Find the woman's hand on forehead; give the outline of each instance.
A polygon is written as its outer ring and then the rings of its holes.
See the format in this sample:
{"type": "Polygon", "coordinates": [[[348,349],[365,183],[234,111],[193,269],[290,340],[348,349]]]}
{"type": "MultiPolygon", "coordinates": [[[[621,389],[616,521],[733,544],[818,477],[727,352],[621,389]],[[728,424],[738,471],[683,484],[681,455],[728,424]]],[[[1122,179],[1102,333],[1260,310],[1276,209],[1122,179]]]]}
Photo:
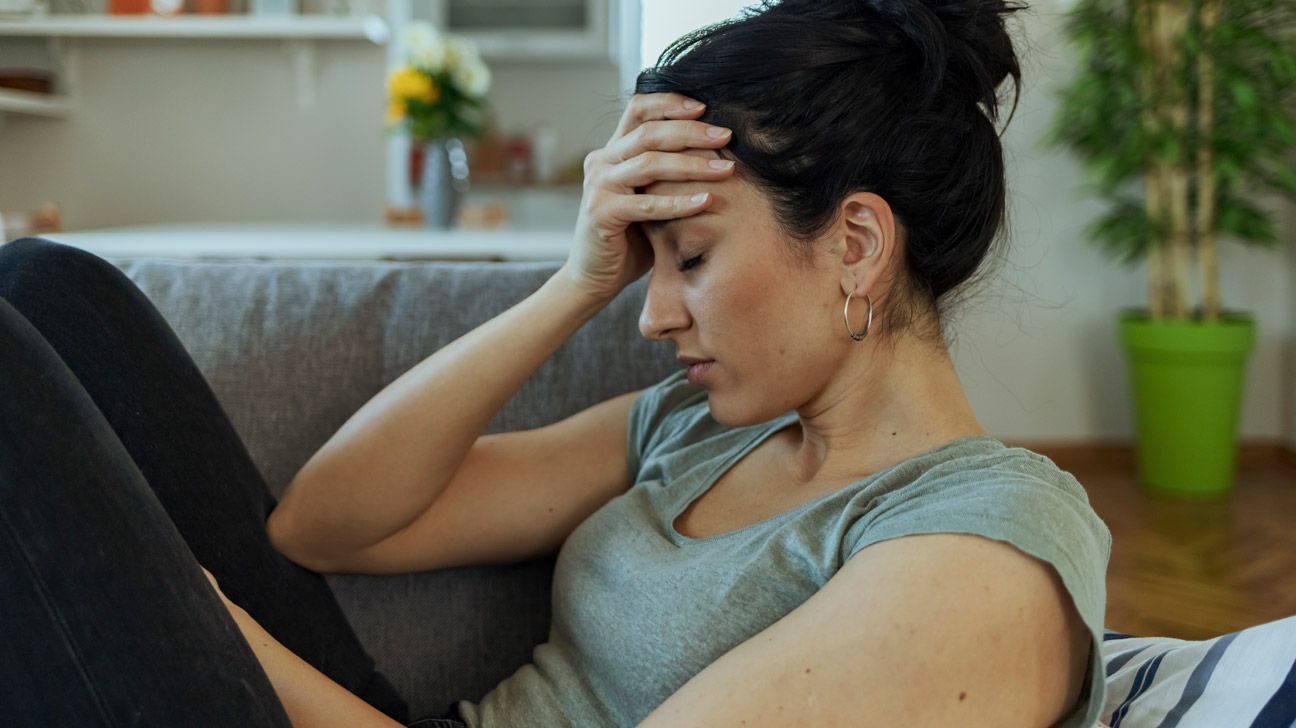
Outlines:
{"type": "Polygon", "coordinates": [[[705,106],[702,102],[674,93],[657,93],[653,94],[635,94],[627,105],[617,129],[612,136],[613,140],[625,136],[646,121],[672,119],[695,119],[703,113],[705,106]]]}
{"type": "Polygon", "coordinates": [[[599,300],[609,300],[652,267],[653,251],[637,223],[650,220],[669,220],[697,215],[712,205],[714,198],[700,183],[716,183],[733,175],[734,163],[716,158],[716,149],[729,143],[731,131],[696,120],[705,110],[704,105],[686,106],[688,99],[675,93],[635,95],[625,110],[617,130],[605,147],[588,154],[585,161],[585,179],[581,207],[577,222],[577,240],[564,267],[578,287],[599,300]],[[640,192],[659,182],[676,183],[670,194],[640,192]]]}

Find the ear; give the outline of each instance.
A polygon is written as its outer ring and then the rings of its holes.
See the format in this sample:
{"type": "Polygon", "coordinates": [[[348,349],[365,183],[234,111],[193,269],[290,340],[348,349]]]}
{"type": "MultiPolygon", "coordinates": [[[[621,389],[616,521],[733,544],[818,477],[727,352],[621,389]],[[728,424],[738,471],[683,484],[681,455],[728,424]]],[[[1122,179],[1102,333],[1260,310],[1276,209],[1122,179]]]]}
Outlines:
{"type": "Polygon", "coordinates": [[[840,261],[843,268],[841,278],[843,294],[852,292],[856,295],[862,295],[874,287],[878,278],[895,249],[895,221],[889,205],[882,197],[870,192],[857,192],[846,197],[841,204],[842,226],[838,229],[842,244],[836,248],[842,251],[840,261]]]}

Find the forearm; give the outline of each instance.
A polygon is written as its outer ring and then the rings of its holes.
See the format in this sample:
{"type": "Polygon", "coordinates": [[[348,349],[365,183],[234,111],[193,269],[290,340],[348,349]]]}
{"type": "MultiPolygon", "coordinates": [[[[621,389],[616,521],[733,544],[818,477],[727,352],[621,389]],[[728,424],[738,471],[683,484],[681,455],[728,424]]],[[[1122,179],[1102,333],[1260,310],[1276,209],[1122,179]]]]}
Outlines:
{"type": "Polygon", "coordinates": [[[320,728],[331,726],[342,728],[399,728],[403,726],[371,706],[317,670],[281,644],[241,608],[229,606],[231,613],[268,677],[294,728],[320,728]]]}
{"type": "Polygon", "coordinates": [[[346,554],[378,542],[411,523],[438,497],[486,426],[548,357],[606,304],[575,288],[564,265],[532,295],[439,350],[388,385],[356,412],[295,475],[270,519],[271,533],[282,550],[324,557],[346,554]]]}

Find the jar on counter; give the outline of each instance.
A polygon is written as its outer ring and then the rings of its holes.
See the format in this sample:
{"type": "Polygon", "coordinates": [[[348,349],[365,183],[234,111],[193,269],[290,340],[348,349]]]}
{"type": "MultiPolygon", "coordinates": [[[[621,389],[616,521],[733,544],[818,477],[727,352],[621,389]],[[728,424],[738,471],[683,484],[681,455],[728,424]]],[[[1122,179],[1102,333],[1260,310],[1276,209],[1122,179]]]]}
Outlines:
{"type": "Polygon", "coordinates": [[[559,176],[558,148],[559,140],[557,129],[549,123],[542,123],[536,128],[533,145],[533,158],[534,176],[537,182],[544,184],[553,184],[559,176]]]}
{"type": "Polygon", "coordinates": [[[513,135],[506,141],[504,154],[505,162],[504,175],[505,181],[511,184],[523,185],[531,183],[533,178],[533,162],[531,141],[524,135],[513,135]]]}

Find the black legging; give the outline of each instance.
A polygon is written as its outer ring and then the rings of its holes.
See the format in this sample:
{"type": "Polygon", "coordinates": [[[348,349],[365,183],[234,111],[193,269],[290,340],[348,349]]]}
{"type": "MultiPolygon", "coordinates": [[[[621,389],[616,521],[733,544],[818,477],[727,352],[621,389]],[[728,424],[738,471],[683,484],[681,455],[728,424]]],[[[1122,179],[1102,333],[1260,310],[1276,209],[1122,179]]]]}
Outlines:
{"type": "Polygon", "coordinates": [[[173,331],[142,292],[117,267],[85,251],[34,237],[0,245],[0,631],[0,702],[5,726],[289,726],[289,721],[263,670],[198,566],[213,572],[225,594],[290,650],[358,696],[401,723],[408,722],[407,706],[361,645],[322,576],[288,561],[271,546],[263,524],[275,501],[212,391],[173,331]]]}

